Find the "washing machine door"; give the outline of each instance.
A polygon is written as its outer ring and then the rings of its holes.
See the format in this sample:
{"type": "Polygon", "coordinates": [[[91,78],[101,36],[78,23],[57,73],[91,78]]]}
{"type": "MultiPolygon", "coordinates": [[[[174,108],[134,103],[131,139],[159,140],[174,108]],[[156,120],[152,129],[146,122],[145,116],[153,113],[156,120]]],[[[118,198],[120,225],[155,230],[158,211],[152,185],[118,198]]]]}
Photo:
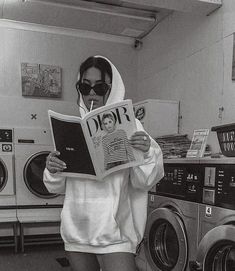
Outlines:
{"type": "Polygon", "coordinates": [[[24,167],[23,175],[24,179],[24,181],[29,191],[38,197],[43,198],[52,198],[58,196],[58,194],[54,194],[49,192],[43,182],[43,172],[45,168],[46,164],[46,159],[48,155],[51,152],[47,151],[43,151],[34,154],[28,159],[24,167]]]}
{"type": "Polygon", "coordinates": [[[7,184],[8,174],[7,168],[3,160],[0,157],[0,192],[2,192],[6,185],[7,184]]]}
{"type": "Polygon", "coordinates": [[[222,225],[216,227],[211,230],[204,236],[199,245],[197,259],[196,263],[192,265],[191,271],[197,270],[210,271],[235,271],[235,225],[222,225]]]}
{"type": "Polygon", "coordinates": [[[146,257],[150,266],[151,266],[152,270],[171,271],[181,271],[185,270],[187,263],[187,257],[188,253],[187,244],[187,239],[183,222],[181,218],[178,213],[168,208],[157,208],[150,213],[148,217],[146,228],[146,236],[145,249],[146,257]]]}

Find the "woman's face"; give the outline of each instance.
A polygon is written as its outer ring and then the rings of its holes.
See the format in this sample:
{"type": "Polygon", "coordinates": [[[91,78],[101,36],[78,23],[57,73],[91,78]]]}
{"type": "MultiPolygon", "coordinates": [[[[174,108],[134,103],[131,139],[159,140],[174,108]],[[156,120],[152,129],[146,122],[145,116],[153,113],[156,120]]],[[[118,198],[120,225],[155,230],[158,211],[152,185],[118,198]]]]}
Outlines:
{"type": "Polygon", "coordinates": [[[113,132],[115,129],[115,124],[112,118],[107,117],[107,119],[106,117],[103,121],[103,124],[105,128],[107,131],[108,132],[113,132]]]}
{"type": "MultiPolygon", "coordinates": [[[[105,105],[109,95],[110,91],[110,90],[104,95],[106,96],[100,96],[95,93],[93,89],[91,89],[90,93],[87,95],[82,95],[83,100],[85,105],[86,105],[87,109],[90,109],[91,107],[92,102],[93,100],[93,105],[92,109],[95,109],[105,105]]],[[[102,82],[101,78],[101,74],[100,70],[94,67],[90,67],[83,75],[82,82],[87,83],[92,86],[93,86],[98,83],[100,83],[102,82]]],[[[108,84],[111,84],[109,76],[106,74],[105,78],[105,82],[108,84]]]]}

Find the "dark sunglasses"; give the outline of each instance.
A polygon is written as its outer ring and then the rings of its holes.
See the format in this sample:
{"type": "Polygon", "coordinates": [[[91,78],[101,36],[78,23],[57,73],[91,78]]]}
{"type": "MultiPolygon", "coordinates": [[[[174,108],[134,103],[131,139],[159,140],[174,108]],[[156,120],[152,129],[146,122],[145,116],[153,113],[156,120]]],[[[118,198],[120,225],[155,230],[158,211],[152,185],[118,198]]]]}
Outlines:
{"type": "Polygon", "coordinates": [[[102,82],[98,83],[93,86],[90,85],[90,84],[83,82],[78,82],[76,85],[77,91],[78,91],[83,95],[88,96],[90,92],[92,88],[93,89],[95,93],[99,96],[105,96],[105,95],[110,89],[110,85],[104,82],[102,82]]]}

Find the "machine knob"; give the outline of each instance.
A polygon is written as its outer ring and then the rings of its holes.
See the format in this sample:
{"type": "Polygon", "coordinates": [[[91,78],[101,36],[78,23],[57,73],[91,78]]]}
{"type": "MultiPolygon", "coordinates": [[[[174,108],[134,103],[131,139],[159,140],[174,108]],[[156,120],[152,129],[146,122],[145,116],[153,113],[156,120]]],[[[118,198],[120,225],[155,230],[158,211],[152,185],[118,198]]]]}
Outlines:
{"type": "Polygon", "coordinates": [[[203,271],[202,267],[200,265],[197,261],[190,261],[189,264],[190,271],[203,271]]]}

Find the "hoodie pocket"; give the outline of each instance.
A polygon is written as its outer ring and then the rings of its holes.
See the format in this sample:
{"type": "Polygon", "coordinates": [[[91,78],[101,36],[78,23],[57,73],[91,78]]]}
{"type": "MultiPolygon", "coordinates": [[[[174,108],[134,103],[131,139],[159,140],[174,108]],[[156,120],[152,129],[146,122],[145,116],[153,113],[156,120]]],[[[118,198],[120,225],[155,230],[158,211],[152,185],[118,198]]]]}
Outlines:
{"type": "Polygon", "coordinates": [[[70,243],[89,244],[95,246],[105,246],[110,244],[119,243],[125,241],[122,236],[119,228],[114,217],[111,198],[105,199],[89,199],[85,201],[81,202],[67,202],[63,209],[62,214],[62,223],[61,228],[62,234],[64,241],[70,243]]]}

